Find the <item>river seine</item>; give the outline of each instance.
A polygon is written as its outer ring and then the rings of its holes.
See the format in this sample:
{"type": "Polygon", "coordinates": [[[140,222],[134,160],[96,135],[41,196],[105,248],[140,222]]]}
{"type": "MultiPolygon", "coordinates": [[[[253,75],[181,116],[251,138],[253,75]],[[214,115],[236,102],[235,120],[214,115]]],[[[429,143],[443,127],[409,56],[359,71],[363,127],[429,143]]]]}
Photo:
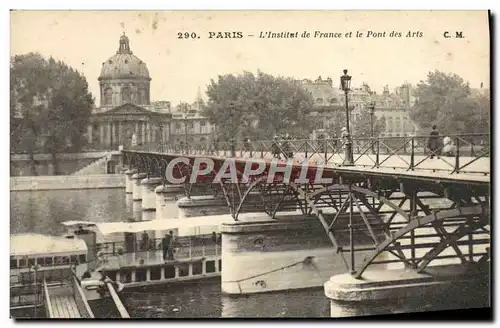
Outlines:
{"type": "MultiPolygon", "coordinates": [[[[260,317],[266,318],[279,317],[330,317],[330,311],[333,317],[396,313],[481,306],[481,303],[471,304],[470,297],[456,297],[457,295],[444,295],[438,299],[428,300],[411,299],[411,301],[369,304],[354,307],[348,304],[339,304],[331,307],[321,288],[230,297],[220,293],[220,281],[215,280],[209,282],[173,285],[150,289],[139,289],[123,294],[122,299],[131,316],[137,318],[155,318],[260,317]]],[[[64,190],[25,192],[10,192],[11,221],[10,226],[11,234],[31,232],[55,235],[63,234],[67,230],[59,223],[69,220],[82,220],[99,222],[114,221],[121,221],[133,216],[133,208],[131,200],[127,200],[124,189],[102,189],[98,190],[64,190]]],[[[172,201],[168,206],[172,215],[184,215],[172,201]]],[[[207,214],[204,212],[197,215],[207,214]]]]}

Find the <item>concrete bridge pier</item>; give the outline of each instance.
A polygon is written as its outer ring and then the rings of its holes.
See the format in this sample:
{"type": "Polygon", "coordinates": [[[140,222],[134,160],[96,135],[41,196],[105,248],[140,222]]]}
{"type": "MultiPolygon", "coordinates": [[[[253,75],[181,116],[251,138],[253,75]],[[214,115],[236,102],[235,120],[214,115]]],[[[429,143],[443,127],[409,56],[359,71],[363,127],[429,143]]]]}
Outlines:
{"type": "MultiPolygon", "coordinates": [[[[221,289],[223,293],[236,295],[277,291],[283,290],[320,287],[333,275],[349,271],[341,254],[336,254],[318,219],[313,216],[307,216],[303,214],[291,213],[277,215],[277,219],[271,220],[265,213],[245,213],[239,215],[239,220],[221,225],[222,239],[222,268],[231,268],[227,270],[222,270],[221,277],[221,289]]],[[[366,252],[359,252],[356,257],[366,256],[366,252]]]]}
{"type": "Polygon", "coordinates": [[[142,191],[141,182],[145,177],[146,179],[146,174],[144,173],[136,173],[132,175],[133,186],[132,190],[133,200],[136,201],[142,201],[142,191]]]}
{"type": "Polygon", "coordinates": [[[126,193],[128,194],[132,194],[133,190],[133,186],[134,180],[133,182],[132,176],[137,173],[137,170],[135,169],[130,169],[126,171],[125,170],[125,174],[126,184],[125,182],[126,189],[126,193]]]}
{"type": "Polygon", "coordinates": [[[155,188],[162,183],[162,179],[159,177],[150,177],[144,179],[141,181],[142,189],[141,194],[142,192],[142,211],[156,211],[156,197],[155,188]]]}
{"type": "Polygon", "coordinates": [[[155,202],[156,206],[156,219],[172,218],[172,215],[170,215],[166,211],[167,202],[173,200],[176,195],[184,191],[184,186],[182,185],[165,184],[157,186],[154,190],[156,195],[155,202]]]}
{"type": "Polygon", "coordinates": [[[370,315],[414,311],[445,310],[472,307],[489,307],[489,283],[490,279],[489,262],[482,266],[457,264],[430,266],[422,273],[407,269],[375,270],[366,270],[361,279],[356,279],[348,273],[333,276],[324,285],[325,296],[330,299],[330,317],[347,317],[355,315],[370,315]]]}

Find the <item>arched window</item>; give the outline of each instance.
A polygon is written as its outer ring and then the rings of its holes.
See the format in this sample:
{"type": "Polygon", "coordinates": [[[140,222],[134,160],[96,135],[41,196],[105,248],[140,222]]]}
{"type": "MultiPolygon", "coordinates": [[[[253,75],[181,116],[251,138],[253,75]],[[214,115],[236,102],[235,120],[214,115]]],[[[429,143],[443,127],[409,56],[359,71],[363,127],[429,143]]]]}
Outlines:
{"type": "Polygon", "coordinates": [[[316,101],[317,104],[322,104],[323,102],[323,98],[317,98],[316,101]]]}
{"type": "Polygon", "coordinates": [[[131,102],[131,92],[129,88],[128,87],[124,87],[123,89],[122,87],[122,103],[126,103],[131,102]]]}
{"type": "Polygon", "coordinates": [[[111,105],[112,103],[112,89],[108,87],[104,91],[104,105],[111,105]]]}

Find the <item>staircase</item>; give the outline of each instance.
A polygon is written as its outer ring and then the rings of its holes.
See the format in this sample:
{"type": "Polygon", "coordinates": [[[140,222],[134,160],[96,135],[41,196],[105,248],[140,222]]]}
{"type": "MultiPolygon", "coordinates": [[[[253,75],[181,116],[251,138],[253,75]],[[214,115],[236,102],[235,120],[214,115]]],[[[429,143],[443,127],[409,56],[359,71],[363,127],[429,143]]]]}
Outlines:
{"type": "Polygon", "coordinates": [[[73,175],[81,176],[82,175],[93,175],[106,174],[107,172],[107,163],[111,158],[113,153],[109,153],[105,156],[100,158],[77,171],[72,174],[73,175]]]}

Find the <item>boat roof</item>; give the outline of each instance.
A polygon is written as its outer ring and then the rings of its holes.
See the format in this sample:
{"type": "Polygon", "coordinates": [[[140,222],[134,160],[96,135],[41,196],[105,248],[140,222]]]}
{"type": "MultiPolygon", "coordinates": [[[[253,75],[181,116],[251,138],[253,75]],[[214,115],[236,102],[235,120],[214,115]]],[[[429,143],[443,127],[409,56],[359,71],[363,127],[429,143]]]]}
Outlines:
{"type": "Polygon", "coordinates": [[[136,233],[144,231],[152,231],[173,229],[180,228],[191,228],[207,226],[217,226],[226,222],[230,222],[234,220],[230,215],[214,215],[212,216],[191,217],[184,219],[163,219],[147,221],[129,222],[116,222],[96,223],[96,226],[103,235],[122,232],[136,233]]]}
{"type": "Polygon", "coordinates": [[[74,253],[76,254],[87,253],[88,249],[84,240],[73,238],[59,237],[39,234],[31,233],[11,235],[10,240],[10,256],[21,256],[48,255],[56,253],[74,253]]]}

